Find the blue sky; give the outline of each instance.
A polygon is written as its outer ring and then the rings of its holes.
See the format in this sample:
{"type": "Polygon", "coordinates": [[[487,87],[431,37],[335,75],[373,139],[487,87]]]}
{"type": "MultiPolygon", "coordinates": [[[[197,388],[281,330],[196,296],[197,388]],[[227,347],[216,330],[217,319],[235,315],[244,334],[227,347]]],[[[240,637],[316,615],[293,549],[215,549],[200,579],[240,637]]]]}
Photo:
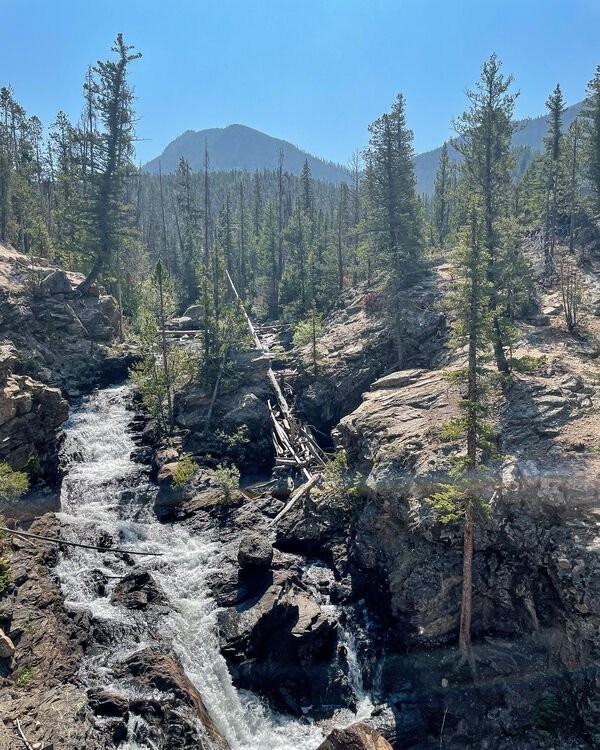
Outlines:
{"type": "Polygon", "coordinates": [[[465,89],[475,84],[483,61],[495,50],[520,93],[515,114],[519,117],[541,115],[549,93],[559,81],[568,104],[581,100],[600,60],[600,0],[296,0],[96,0],[92,3],[70,0],[0,0],[0,15],[3,31],[0,52],[0,85],[12,85],[18,102],[48,125],[60,109],[76,120],[82,105],[81,86],[88,65],[110,56],[110,47],[118,31],[144,56],[131,65],[130,79],[137,97],[137,158],[143,162],[158,155],[171,140],[184,131],[242,123],[291,142],[316,155],[343,163],[368,142],[368,124],[389,109],[398,91],[406,96],[408,125],[414,130],[417,153],[436,147],[451,134],[451,121],[466,108],[465,89]]]}

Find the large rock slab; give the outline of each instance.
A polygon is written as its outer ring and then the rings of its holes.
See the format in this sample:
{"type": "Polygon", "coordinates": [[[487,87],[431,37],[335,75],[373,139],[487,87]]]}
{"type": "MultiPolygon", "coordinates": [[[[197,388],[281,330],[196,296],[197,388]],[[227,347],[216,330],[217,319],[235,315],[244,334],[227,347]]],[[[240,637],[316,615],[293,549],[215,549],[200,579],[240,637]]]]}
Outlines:
{"type": "Polygon", "coordinates": [[[358,722],[344,729],[336,729],[332,730],[325,740],[316,750],[394,750],[388,741],[374,729],[364,722],[358,722]]]}
{"type": "MultiPolygon", "coordinates": [[[[561,646],[563,665],[586,664],[585,652],[598,641],[588,623],[599,616],[596,578],[600,573],[600,537],[596,520],[600,515],[600,457],[595,450],[571,451],[561,436],[589,418],[582,398],[590,398],[589,387],[577,376],[558,371],[553,376],[519,376],[491,404],[497,423],[498,458],[492,462],[488,487],[482,488],[491,505],[491,516],[479,519],[475,531],[473,633],[520,637],[556,622],[557,612],[562,612],[579,634],[580,645],[561,646]]],[[[440,646],[454,642],[457,632],[462,580],[462,545],[460,524],[437,524],[425,499],[449,476],[453,456],[460,456],[460,444],[443,441],[440,427],[459,414],[460,389],[443,372],[411,370],[391,374],[375,382],[358,408],[341,420],[336,437],[346,449],[350,464],[364,471],[368,497],[354,516],[347,555],[355,596],[364,596],[373,608],[391,619],[398,643],[440,646]]]]}
{"type": "Polygon", "coordinates": [[[43,292],[49,295],[55,295],[59,294],[64,295],[71,295],[73,288],[69,279],[65,271],[59,270],[55,270],[46,276],[40,283],[40,287],[43,292]]]}
{"type": "Polygon", "coordinates": [[[270,541],[262,535],[251,532],[243,536],[240,542],[238,550],[238,563],[241,569],[250,571],[255,570],[267,570],[270,566],[273,559],[273,547],[270,541]]]}
{"type": "Polygon", "coordinates": [[[287,571],[276,571],[252,580],[250,585],[242,578],[237,587],[244,591],[244,600],[238,599],[236,605],[219,611],[218,618],[222,649],[232,665],[235,679],[239,686],[252,689],[267,696],[280,708],[302,716],[302,705],[341,704],[340,685],[335,684],[330,670],[334,659],[337,638],[335,621],[323,612],[313,599],[295,583],[293,578],[287,571]]]}
{"type": "MultiPolygon", "coordinates": [[[[8,374],[9,365],[4,383],[0,383],[0,461],[7,461],[13,469],[20,471],[31,467],[33,462],[48,478],[55,477],[58,466],[57,452],[62,436],[61,428],[68,415],[68,404],[58,388],[50,387],[29,377],[8,374]]],[[[5,357],[12,363],[13,357],[12,349],[5,357]]]]}
{"type": "MultiPolygon", "coordinates": [[[[186,740],[186,747],[198,747],[202,750],[228,750],[229,745],[214,724],[207,711],[200,693],[185,674],[182,667],[171,657],[148,648],[139,651],[125,659],[121,672],[122,676],[130,675],[134,677],[138,683],[166,694],[167,700],[162,702],[163,721],[167,722],[160,728],[160,736],[163,741],[171,739],[174,747],[183,739],[177,736],[183,733],[186,740]],[[190,726],[181,727],[181,707],[183,703],[202,723],[210,740],[207,742],[190,726]],[[170,738],[170,734],[176,735],[170,738]]],[[[137,708],[134,702],[130,702],[130,707],[133,711],[137,708]]]]}

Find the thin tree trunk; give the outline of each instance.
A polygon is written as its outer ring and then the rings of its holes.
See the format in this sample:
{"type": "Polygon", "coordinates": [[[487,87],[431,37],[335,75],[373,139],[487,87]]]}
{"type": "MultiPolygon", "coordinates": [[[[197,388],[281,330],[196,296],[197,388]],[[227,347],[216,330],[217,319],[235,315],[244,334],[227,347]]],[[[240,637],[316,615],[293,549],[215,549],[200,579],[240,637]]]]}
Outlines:
{"type": "Polygon", "coordinates": [[[459,636],[459,647],[462,658],[472,664],[471,632],[472,610],[472,574],[473,552],[473,512],[470,507],[467,511],[464,525],[463,548],[463,576],[459,636]]]}
{"type": "MultiPolygon", "coordinates": [[[[492,328],[494,355],[497,368],[499,372],[507,374],[511,371],[504,351],[504,347],[498,314],[494,313],[492,328]]],[[[494,305],[494,311],[496,308],[494,305]]]]}

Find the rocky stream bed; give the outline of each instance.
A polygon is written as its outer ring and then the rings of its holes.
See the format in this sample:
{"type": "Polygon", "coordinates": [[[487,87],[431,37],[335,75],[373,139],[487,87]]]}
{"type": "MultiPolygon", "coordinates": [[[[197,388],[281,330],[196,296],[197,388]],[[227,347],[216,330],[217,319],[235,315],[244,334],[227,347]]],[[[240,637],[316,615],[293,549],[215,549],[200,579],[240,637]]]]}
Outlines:
{"type": "MultiPolygon", "coordinates": [[[[13,750],[26,746],[18,728],[36,750],[123,750],[197,748],[208,750],[467,750],[586,750],[600,746],[600,443],[597,415],[599,390],[593,345],[565,334],[549,295],[543,316],[522,324],[522,338],[512,354],[529,358],[492,401],[497,452],[489,488],[492,514],[476,526],[474,569],[474,636],[477,677],[460,663],[456,647],[462,569],[460,527],[435,523],[423,500],[449,469],[453,448],[440,439],[439,426],[458,413],[459,389],[444,374],[455,365],[445,348],[444,319],[435,306],[439,291],[434,280],[425,281],[415,301],[415,335],[402,371],[394,371],[394,341],[380,314],[378,295],[366,289],[348,290],[318,343],[319,369],[314,375],[308,351],[280,364],[280,384],[296,393],[295,409],[344,448],[350,468],[331,485],[313,490],[275,522],[286,501],[277,493],[225,493],[213,471],[206,467],[180,488],[172,486],[181,451],[214,453],[222,437],[206,444],[201,434],[212,395],[193,382],[175,400],[181,444],[158,450],[145,444],[126,387],[103,389],[80,405],[81,393],[124,372],[132,354],[114,347],[117,329],[114,301],[99,288],[86,300],[73,295],[74,275],[47,269],[32,293],[24,291],[23,260],[1,269],[11,289],[0,296],[0,428],[0,460],[56,478],[60,448],[65,472],[60,496],[48,487],[19,505],[2,508],[8,524],[47,537],[62,537],[104,548],[90,551],[12,536],[2,541],[13,579],[0,595],[0,749],[13,750]],[[122,554],[116,547],[159,555],[122,554]]],[[[215,408],[216,421],[233,433],[245,424],[251,439],[240,460],[248,468],[269,466],[267,389],[263,374],[270,360],[260,352],[240,353],[238,377],[225,384],[215,408]]]]}

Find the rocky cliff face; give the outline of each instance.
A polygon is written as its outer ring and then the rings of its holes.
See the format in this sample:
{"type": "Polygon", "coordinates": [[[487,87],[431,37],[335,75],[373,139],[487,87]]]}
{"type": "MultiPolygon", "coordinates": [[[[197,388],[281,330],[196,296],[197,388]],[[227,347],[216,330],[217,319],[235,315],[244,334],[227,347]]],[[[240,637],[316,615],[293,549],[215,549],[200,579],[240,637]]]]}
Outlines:
{"type": "MultiPolygon", "coordinates": [[[[324,329],[317,342],[316,363],[317,371],[315,375],[312,345],[305,346],[293,362],[298,373],[290,379],[297,394],[297,409],[310,423],[326,434],[343,417],[359,405],[362,395],[379,376],[398,367],[397,326],[394,321],[393,314],[386,306],[385,295],[377,285],[365,284],[344,292],[340,297],[337,310],[327,319],[324,329]]],[[[438,308],[440,293],[435,277],[427,277],[415,288],[410,319],[410,334],[403,337],[402,366],[431,367],[439,363],[445,340],[445,318],[438,308]]]]}
{"type": "MultiPolygon", "coordinates": [[[[600,394],[596,367],[598,320],[589,316],[584,334],[568,336],[563,323],[560,295],[550,289],[541,299],[542,314],[521,325],[521,339],[513,349],[515,368],[510,379],[491,391],[490,405],[495,444],[486,496],[491,503],[491,515],[478,521],[475,533],[473,628],[477,669],[475,683],[460,665],[456,649],[462,580],[462,536],[460,524],[438,524],[426,499],[447,476],[459,445],[445,440],[441,427],[459,414],[460,388],[447,374],[456,364],[439,339],[429,345],[437,350],[422,369],[399,370],[374,381],[365,374],[362,402],[342,417],[334,430],[334,442],[345,449],[350,467],[345,489],[332,499],[313,492],[277,523],[276,545],[283,549],[324,559],[335,570],[337,600],[364,612],[369,624],[363,652],[363,677],[388,702],[380,726],[395,747],[433,747],[443,737],[444,747],[547,748],[545,737],[552,736],[552,747],[596,747],[600,742],[598,688],[600,677],[600,608],[598,602],[600,563],[600,468],[597,405],[600,394]],[[355,483],[354,471],[362,472],[362,498],[346,491],[355,483]]],[[[335,388],[352,404],[351,387],[345,388],[345,373],[352,371],[343,356],[350,344],[358,354],[370,345],[369,325],[353,326],[364,314],[364,305],[339,322],[336,339],[341,358],[335,359],[333,342],[320,344],[324,399],[314,399],[326,413],[338,404],[335,388]]],[[[317,393],[317,379],[303,391],[301,405],[309,414],[311,395],[317,393]]],[[[587,278],[587,295],[597,294],[597,279],[587,278]]]]}
{"type": "Polygon", "coordinates": [[[102,287],[93,284],[88,295],[80,297],[75,286],[84,279],[81,274],[64,271],[48,265],[45,261],[32,259],[0,245],[0,339],[13,343],[20,371],[50,385],[59,387],[67,398],[75,398],[81,393],[103,382],[109,382],[116,375],[120,377],[127,373],[127,357],[121,352],[116,352],[111,346],[118,336],[119,314],[116,302],[102,287]]]}
{"type": "Polygon", "coordinates": [[[16,470],[27,469],[34,480],[42,477],[52,482],[56,478],[61,425],[68,416],[67,399],[73,399],[90,388],[126,374],[130,355],[111,348],[118,334],[119,314],[115,300],[95,284],[85,298],[77,294],[75,287],[83,278],[82,274],[67,273],[0,245],[0,461],[6,461],[16,470]]]}
{"type": "Polygon", "coordinates": [[[7,461],[15,471],[29,470],[50,478],[56,476],[58,465],[57,451],[60,440],[60,428],[68,416],[68,405],[58,388],[50,387],[27,376],[19,376],[12,373],[17,364],[16,352],[12,346],[0,346],[0,433],[2,437],[0,444],[0,461],[7,461]]]}
{"type": "Polygon", "coordinates": [[[452,691],[438,691],[441,684],[459,691],[465,685],[443,650],[456,642],[462,578],[461,527],[435,523],[425,499],[447,474],[454,448],[441,440],[440,426],[458,413],[459,390],[439,372],[401,371],[375,382],[359,408],[339,422],[336,435],[353,462],[364,471],[368,495],[349,528],[344,572],[350,576],[354,590],[386,624],[386,649],[417,651],[418,655],[387,658],[382,674],[387,693],[404,692],[409,703],[418,691],[429,690],[440,710],[446,705],[453,723],[473,724],[469,732],[508,743],[516,733],[552,728],[553,721],[598,743],[599,716],[595,688],[600,672],[600,606],[598,582],[600,571],[600,460],[597,454],[597,433],[593,428],[597,387],[575,358],[563,355],[558,367],[544,365],[539,373],[517,376],[495,402],[498,454],[486,493],[491,503],[491,516],[477,524],[475,538],[473,627],[480,680],[495,682],[494,692],[477,685],[467,692],[478,707],[490,706],[490,721],[470,716],[452,691]],[[542,715],[551,703],[561,720],[542,715]],[[505,709],[491,710],[493,702],[505,709]]]}
{"type": "MultiPolygon", "coordinates": [[[[10,553],[13,580],[0,596],[0,689],[2,704],[2,716],[0,722],[0,747],[4,750],[16,750],[25,746],[15,722],[31,746],[67,750],[106,750],[122,746],[128,735],[128,724],[143,723],[145,734],[139,740],[154,746],[227,750],[228,746],[208,716],[200,695],[174,657],[152,648],[144,648],[124,657],[118,676],[134,688],[129,697],[116,689],[89,688],[79,670],[84,653],[105,648],[110,630],[91,620],[87,612],[74,610],[65,611],[62,595],[54,582],[49,578],[48,569],[57,563],[57,546],[38,542],[34,547],[26,540],[11,536],[10,553]],[[197,718],[203,721],[205,733],[198,732],[197,718]],[[3,650],[3,637],[9,641],[11,648],[3,650]]],[[[54,516],[49,514],[35,521],[30,530],[37,534],[54,537],[60,533],[60,525],[54,516]]],[[[140,609],[139,596],[135,602],[123,598],[125,606],[140,609]]],[[[138,594],[142,586],[138,580],[138,594]]]]}

